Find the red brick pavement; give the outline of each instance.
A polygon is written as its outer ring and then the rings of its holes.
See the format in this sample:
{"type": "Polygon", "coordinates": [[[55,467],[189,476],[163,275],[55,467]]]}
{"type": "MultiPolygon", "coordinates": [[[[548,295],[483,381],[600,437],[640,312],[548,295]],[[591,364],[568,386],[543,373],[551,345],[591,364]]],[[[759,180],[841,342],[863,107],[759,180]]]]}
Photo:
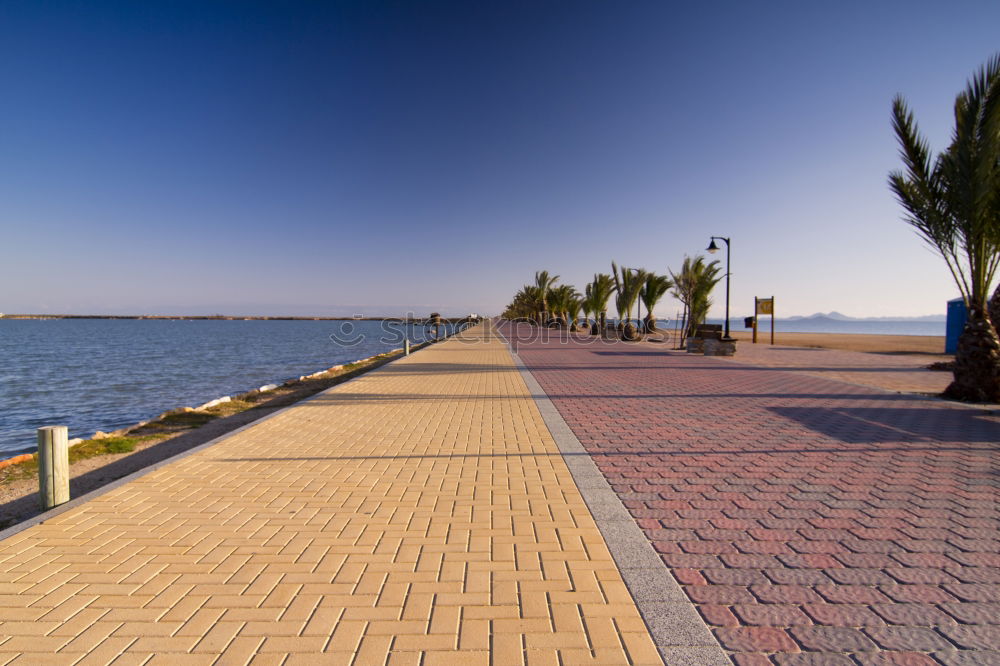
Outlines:
{"type": "Polygon", "coordinates": [[[932,363],[951,360],[944,355],[890,354],[866,353],[842,350],[741,343],[733,362],[788,369],[803,373],[865,385],[892,391],[928,394],[936,395],[942,393],[952,380],[951,372],[932,371],[926,367],[932,363]]]}
{"type": "Polygon", "coordinates": [[[517,351],[656,548],[736,664],[1000,664],[1000,420],[989,412],[939,401],[892,394],[798,373],[730,363],[710,358],[650,350],[649,345],[521,342],[517,351]]]}

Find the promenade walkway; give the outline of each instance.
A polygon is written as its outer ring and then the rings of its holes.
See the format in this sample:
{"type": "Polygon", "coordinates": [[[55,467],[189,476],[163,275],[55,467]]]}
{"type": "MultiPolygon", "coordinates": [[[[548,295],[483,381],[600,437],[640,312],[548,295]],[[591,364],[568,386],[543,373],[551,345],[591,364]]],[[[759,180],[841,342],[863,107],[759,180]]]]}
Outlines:
{"type": "Polygon", "coordinates": [[[996,412],[817,376],[827,371],[842,379],[866,375],[865,366],[813,364],[801,357],[824,353],[804,351],[782,363],[773,353],[768,367],[667,351],[652,344],[586,344],[556,337],[549,341],[517,342],[518,354],[583,445],[736,664],[1000,664],[1000,420],[996,412]]]}
{"type": "Polygon", "coordinates": [[[659,664],[661,659],[604,540],[505,345],[479,328],[473,344],[451,339],[340,386],[0,541],[0,664],[221,664],[422,664],[659,664]]]}

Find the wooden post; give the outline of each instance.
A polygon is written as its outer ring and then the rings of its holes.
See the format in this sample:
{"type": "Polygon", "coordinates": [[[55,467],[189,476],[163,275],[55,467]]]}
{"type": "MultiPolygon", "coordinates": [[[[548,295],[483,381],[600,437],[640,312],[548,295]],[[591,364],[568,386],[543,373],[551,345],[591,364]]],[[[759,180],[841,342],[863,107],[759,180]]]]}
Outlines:
{"type": "Polygon", "coordinates": [[[775,324],[775,320],[774,297],[772,294],[771,301],[771,335],[770,344],[773,346],[775,343],[774,338],[775,324]]]}
{"type": "Polygon", "coordinates": [[[757,343],[758,322],[758,305],[759,299],[755,296],[755,303],[753,320],[752,337],[752,343],[755,344],[757,343]]]}
{"type": "Polygon", "coordinates": [[[70,500],[69,484],[68,431],[67,426],[49,426],[37,429],[38,447],[39,483],[40,501],[43,510],[48,510],[70,500]]]}

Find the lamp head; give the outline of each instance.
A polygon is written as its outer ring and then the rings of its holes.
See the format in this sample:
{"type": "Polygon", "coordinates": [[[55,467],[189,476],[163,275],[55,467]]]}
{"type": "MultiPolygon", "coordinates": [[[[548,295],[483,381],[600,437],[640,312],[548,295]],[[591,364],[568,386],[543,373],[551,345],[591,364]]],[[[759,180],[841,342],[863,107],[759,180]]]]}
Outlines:
{"type": "Polygon", "coordinates": [[[719,249],[715,242],[715,239],[713,238],[710,243],[709,248],[708,246],[707,251],[711,254],[713,254],[719,250],[719,249]]]}

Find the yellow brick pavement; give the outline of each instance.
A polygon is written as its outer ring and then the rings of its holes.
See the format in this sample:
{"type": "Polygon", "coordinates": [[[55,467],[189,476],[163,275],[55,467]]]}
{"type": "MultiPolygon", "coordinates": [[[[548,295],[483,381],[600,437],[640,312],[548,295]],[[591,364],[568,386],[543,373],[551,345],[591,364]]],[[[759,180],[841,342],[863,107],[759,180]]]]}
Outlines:
{"type": "Polygon", "coordinates": [[[474,344],[452,339],[373,372],[0,542],[0,664],[248,664],[463,664],[657,664],[662,663],[604,542],[505,346],[479,327],[474,344]]]}

